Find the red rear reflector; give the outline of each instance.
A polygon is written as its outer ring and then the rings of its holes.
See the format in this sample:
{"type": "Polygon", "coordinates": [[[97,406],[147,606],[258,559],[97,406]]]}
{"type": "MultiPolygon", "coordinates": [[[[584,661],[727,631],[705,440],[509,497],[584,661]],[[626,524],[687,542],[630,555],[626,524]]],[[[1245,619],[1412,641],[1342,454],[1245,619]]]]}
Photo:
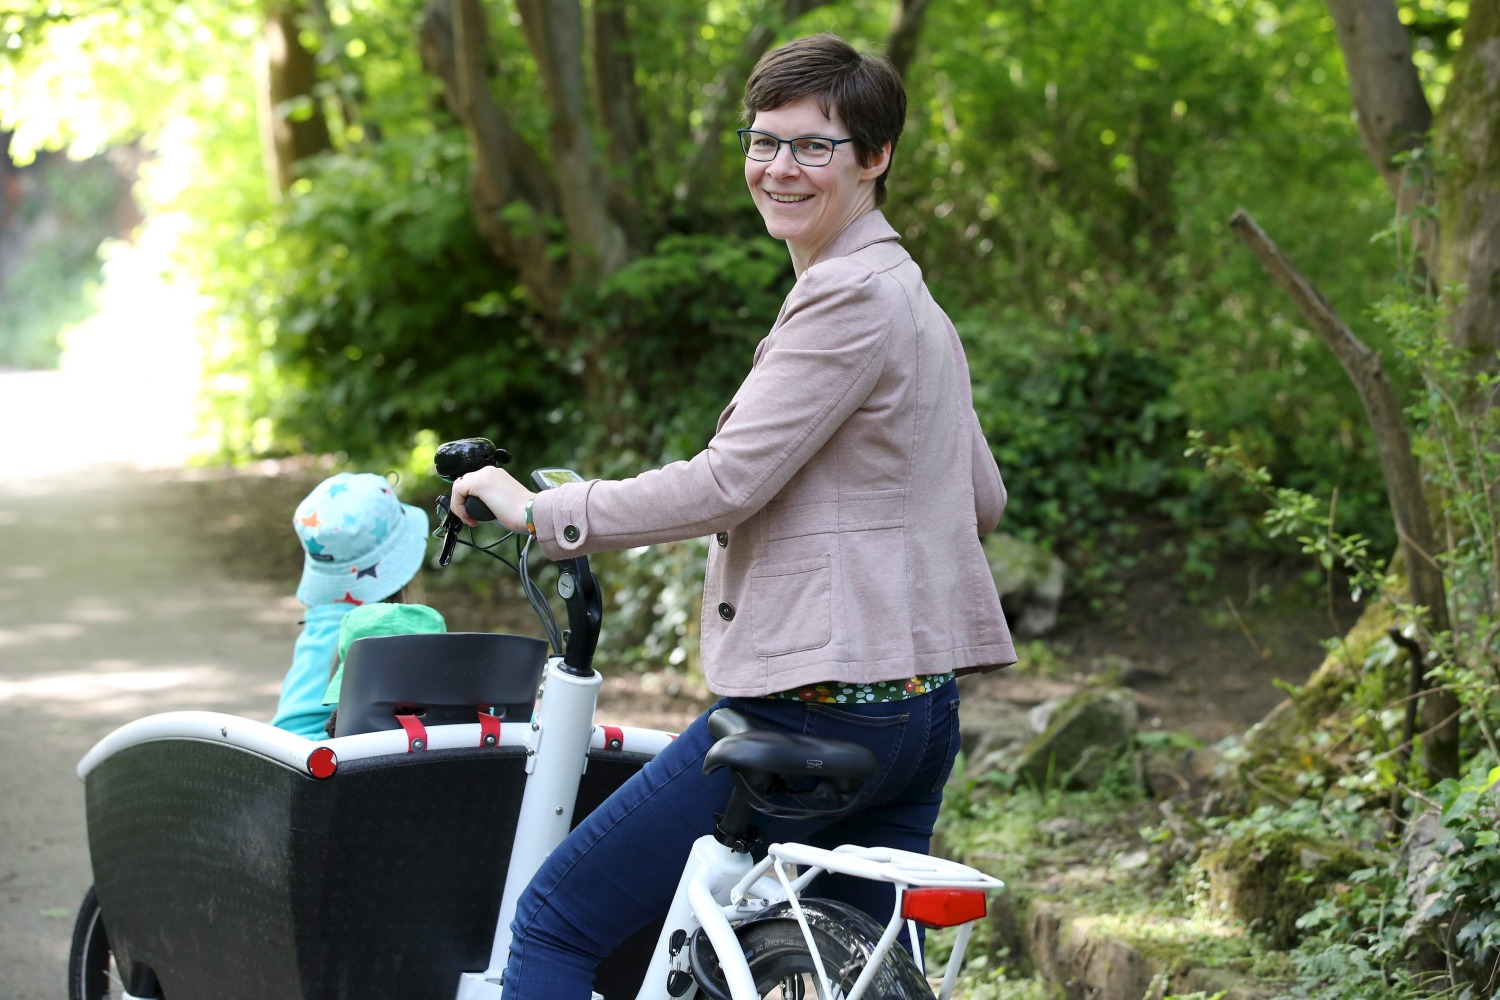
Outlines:
{"type": "Polygon", "coordinates": [[[338,761],[335,752],[327,747],[320,747],[312,752],[307,759],[307,767],[312,776],[318,779],[325,779],[331,777],[335,773],[338,761]]]}
{"type": "Polygon", "coordinates": [[[981,890],[942,888],[911,888],[904,893],[902,905],[902,918],[913,920],[930,927],[946,927],[953,926],[983,917],[987,913],[985,893],[981,890]]]}

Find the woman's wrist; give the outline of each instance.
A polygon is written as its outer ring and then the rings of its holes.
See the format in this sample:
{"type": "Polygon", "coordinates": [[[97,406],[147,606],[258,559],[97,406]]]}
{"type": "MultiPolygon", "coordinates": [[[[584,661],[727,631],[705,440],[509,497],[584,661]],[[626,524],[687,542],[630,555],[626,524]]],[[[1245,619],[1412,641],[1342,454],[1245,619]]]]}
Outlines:
{"type": "Polygon", "coordinates": [[[535,538],[537,534],[535,524],[533,508],[535,500],[535,495],[526,501],[524,512],[524,521],[525,529],[531,537],[535,538]]]}

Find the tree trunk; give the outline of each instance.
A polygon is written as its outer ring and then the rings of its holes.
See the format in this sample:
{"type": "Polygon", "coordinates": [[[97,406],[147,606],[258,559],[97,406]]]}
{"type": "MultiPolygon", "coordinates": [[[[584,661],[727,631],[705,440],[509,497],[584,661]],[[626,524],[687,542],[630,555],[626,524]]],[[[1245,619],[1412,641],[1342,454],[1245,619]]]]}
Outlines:
{"type": "Polygon", "coordinates": [[[308,0],[310,10],[316,20],[322,40],[323,63],[333,66],[337,76],[335,93],[340,113],[347,128],[357,131],[358,139],[348,139],[351,144],[381,141],[381,128],[365,112],[366,91],[362,76],[355,62],[347,57],[337,42],[334,24],[325,0],[308,0]]]}
{"type": "Polygon", "coordinates": [[[1410,41],[1392,0],[1327,0],[1349,77],[1352,101],[1365,150],[1390,189],[1402,218],[1410,221],[1416,248],[1430,267],[1436,267],[1436,231],[1422,209],[1433,201],[1430,164],[1425,159],[1402,164],[1396,157],[1425,145],[1434,119],[1411,55],[1410,41]]]}
{"type": "Polygon", "coordinates": [[[558,315],[569,281],[566,269],[552,256],[544,219],[556,211],[556,195],[540,158],[516,133],[507,114],[494,100],[489,84],[488,27],[479,0],[434,0],[428,5],[421,28],[422,53],[427,69],[442,81],[445,103],[467,131],[470,148],[470,196],[478,229],[498,259],[515,268],[521,283],[544,316],[558,315]]]}
{"type": "Polygon", "coordinates": [[[273,198],[279,199],[295,181],[295,167],[300,161],[332,149],[332,140],[319,100],[314,93],[318,72],[315,58],[298,40],[299,22],[305,11],[300,5],[278,5],[269,9],[256,48],[256,66],[263,155],[273,198]]]}
{"type": "MultiPolygon", "coordinates": [[[[1456,344],[1471,353],[1477,370],[1494,372],[1500,343],[1500,0],[1474,0],[1463,26],[1464,42],[1453,63],[1453,77],[1446,90],[1435,138],[1444,166],[1437,183],[1441,223],[1439,270],[1444,282],[1466,284],[1467,294],[1452,319],[1451,337],[1456,344]]],[[[1481,405],[1494,405],[1495,397],[1491,394],[1481,405]]]]}
{"type": "Polygon", "coordinates": [[[929,0],[900,0],[886,44],[886,56],[904,80],[911,62],[915,56],[929,0]]]}
{"type": "MultiPolygon", "coordinates": [[[[1457,345],[1470,353],[1475,375],[1494,371],[1500,340],[1500,154],[1500,131],[1495,108],[1500,105],[1500,0],[1477,0],[1469,5],[1462,44],[1435,123],[1410,54],[1410,44],[1393,0],[1327,0],[1350,77],[1351,93],[1366,151],[1394,194],[1400,214],[1411,222],[1416,243],[1437,290],[1448,284],[1467,284],[1467,294],[1452,316],[1449,337],[1457,345]],[[1435,172],[1424,166],[1433,160],[1426,156],[1402,166],[1394,158],[1425,143],[1428,131],[1433,131],[1441,168],[1435,172]],[[1434,219],[1425,209],[1435,204],[1440,210],[1434,219]]],[[[1457,776],[1458,699],[1449,691],[1435,691],[1423,700],[1430,775],[1457,776]]],[[[1495,404],[1497,389],[1491,385],[1470,402],[1476,412],[1495,404]]],[[[1407,570],[1415,575],[1422,567],[1413,559],[1407,570]]]]}
{"type": "MultiPolygon", "coordinates": [[[[649,139],[639,115],[639,92],[636,82],[631,33],[624,0],[594,0],[592,7],[593,100],[609,143],[605,149],[605,157],[611,168],[609,188],[613,216],[623,220],[635,220],[640,214],[638,193],[645,178],[649,176],[649,139]]],[[[633,244],[640,240],[640,233],[626,232],[627,242],[633,244]]]]}
{"type": "Polygon", "coordinates": [[[575,280],[595,280],[612,274],[627,261],[629,250],[621,223],[610,214],[608,200],[609,184],[592,136],[583,72],[583,31],[582,10],[578,0],[516,0],[523,27],[542,79],[550,114],[549,143],[572,275],[575,280]]]}

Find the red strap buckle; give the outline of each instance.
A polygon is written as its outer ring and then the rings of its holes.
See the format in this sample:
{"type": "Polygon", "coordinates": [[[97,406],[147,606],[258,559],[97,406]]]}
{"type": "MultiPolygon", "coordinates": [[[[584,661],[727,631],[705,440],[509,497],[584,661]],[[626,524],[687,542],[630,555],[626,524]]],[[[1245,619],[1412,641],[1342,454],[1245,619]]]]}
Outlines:
{"type": "Polygon", "coordinates": [[[608,750],[618,751],[623,749],[623,731],[620,727],[608,726],[603,726],[604,738],[604,748],[608,750]]]}
{"type": "Polygon", "coordinates": [[[501,720],[497,717],[481,710],[477,715],[481,730],[479,745],[483,747],[495,747],[499,745],[501,736],[501,720]]]}
{"type": "Polygon", "coordinates": [[[426,751],[428,743],[427,731],[421,722],[416,716],[407,714],[399,714],[394,716],[408,737],[408,752],[421,752],[426,751]]]}

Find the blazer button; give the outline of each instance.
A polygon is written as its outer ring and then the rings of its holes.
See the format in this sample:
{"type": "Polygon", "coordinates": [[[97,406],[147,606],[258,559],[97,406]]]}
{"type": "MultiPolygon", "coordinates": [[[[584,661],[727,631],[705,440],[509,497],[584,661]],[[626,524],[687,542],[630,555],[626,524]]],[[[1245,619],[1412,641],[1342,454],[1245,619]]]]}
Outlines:
{"type": "Polygon", "coordinates": [[[717,543],[721,547],[727,547],[729,537],[727,532],[720,532],[715,535],[717,543]]]}
{"type": "Polygon", "coordinates": [[[721,602],[718,606],[718,611],[722,619],[726,621],[732,621],[735,615],[735,610],[733,606],[727,602],[721,602]]]}
{"type": "Polygon", "coordinates": [[[573,524],[567,524],[563,531],[563,536],[566,541],[571,542],[576,542],[580,535],[579,528],[573,524]]]}

